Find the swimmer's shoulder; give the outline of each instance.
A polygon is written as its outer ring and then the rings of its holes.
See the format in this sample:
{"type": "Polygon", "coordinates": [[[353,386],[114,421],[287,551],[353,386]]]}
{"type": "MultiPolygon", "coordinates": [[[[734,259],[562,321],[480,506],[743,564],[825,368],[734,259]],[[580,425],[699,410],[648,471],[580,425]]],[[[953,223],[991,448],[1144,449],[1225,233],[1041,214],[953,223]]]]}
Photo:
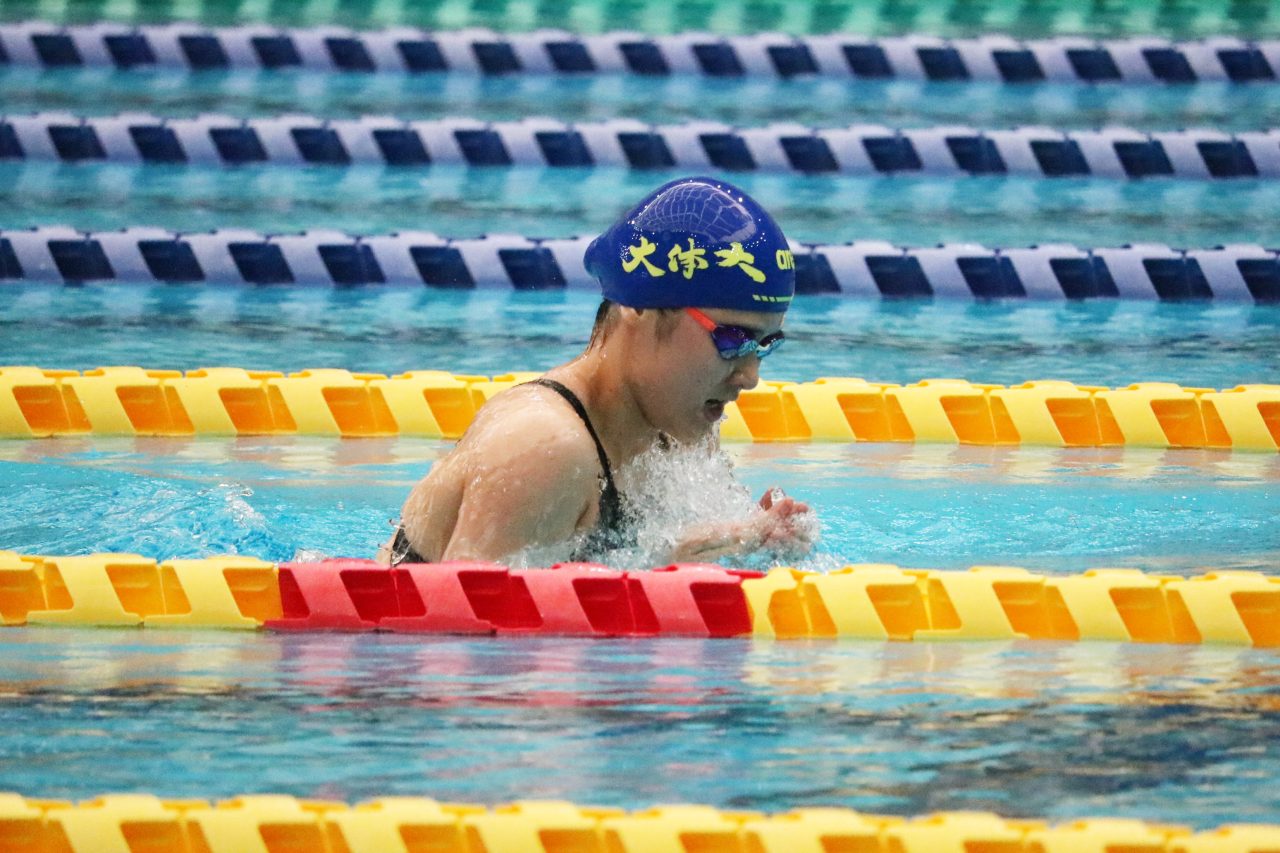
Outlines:
{"type": "Polygon", "coordinates": [[[483,456],[490,463],[525,467],[531,464],[543,464],[560,467],[567,473],[589,474],[592,480],[598,475],[599,461],[594,444],[581,419],[559,394],[544,386],[525,384],[508,389],[490,400],[482,407],[460,445],[470,457],[483,456]]]}

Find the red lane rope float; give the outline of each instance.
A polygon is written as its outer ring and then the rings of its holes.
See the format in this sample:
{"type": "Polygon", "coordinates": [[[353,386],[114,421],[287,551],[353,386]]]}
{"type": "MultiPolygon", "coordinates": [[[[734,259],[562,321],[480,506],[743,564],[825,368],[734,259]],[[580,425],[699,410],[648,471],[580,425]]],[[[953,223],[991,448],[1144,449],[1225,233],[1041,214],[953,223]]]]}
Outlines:
{"type": "Polygon", "coordinates": [[[630,572],[580,562],[527,570],[474,562],[405,565],[392,569],[363,558],[277,564],[239,556],[164,561],[128,554],[34,557],[0,550],[0,624],[232,628],[282,630],[512,635],[851,638],[875,640],[1047,640],[1280,646],[1280,577],[1252,571],[1213,571],[1193,577],[1147,573],[1137,569],[1098,568],[1072,575],[1045,575],[1010,566],[976,566],[966,570],[903,569],[892,565],[856,565],[826,573],[777,568],[765,573],[694,563],[630,572]]]}
{"type": "Polygon", "coordinates": [[[316,564],[282,564],[279,568],[281,617],[263,622],[271,630],[330,630],[492,634],[528,633],[595,636],[637,636],[680,635],[714,637],[751,635],[752,619],[741,586],[743,579],[763,577],[762,573],[727,570],[718,566],[682,565],[642,572],[627,572],[583,564],[567,564],[547,569],[510,569],[485,563],[459,563],[403,566],[392,570],[367,560],[334,560],[316,564]]]}

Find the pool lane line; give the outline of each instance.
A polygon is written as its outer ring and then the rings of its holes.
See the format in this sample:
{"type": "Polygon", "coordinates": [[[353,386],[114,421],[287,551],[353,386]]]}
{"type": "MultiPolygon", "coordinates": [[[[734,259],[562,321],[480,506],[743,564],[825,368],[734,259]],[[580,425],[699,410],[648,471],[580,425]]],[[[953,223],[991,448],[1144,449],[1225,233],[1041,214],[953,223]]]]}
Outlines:
{"type": "MultiPolygon", "coordinates": [[[[440,289],[565,290],[595,292],[599,287],[584,269],[583,256],[592,235],[548,240],[508,234],[452,239],[421,230],[362,236],[321,228],[294,234],[272,234],[232,228],[203,232],[180,232],[148,227],[86,232],[63,226],[43,226],[31,229],[0,230],[0,281],[63,284],[127,282],[202,285],[355,286],[423,286],[440,289]]],[[[824,295],[860,298],[1208,300],[1251,303],[1280,303],[1280,251],[1252,243],[1184,250],[1152,242],[1093,248],[1053,243],[1023,247],[992,248],[970,243],[951,243],[928,247],[903,247],[879,240],[858,240],[844,244],[792,244],[799,298],[824,295]]]]}
{"type": "Polygon", "coordinates": [[[1218,32],[1258,33],[1276,31],[1263,2],[1214,3],[1190,7],[1181,0],[1129,0],[1121,5],[1046,4],[1035,0],[1007,0],[992,4],[960,0],[922,0],[908,4],[884,4],[842,0],[805,0],[784,4],[763,0],[719,0],[709,16],[704,5],[670,0],[639,0],[622,6],[597,0],[567,0],[551,5],[494,4],[491,0],[450,0],[446,3],[415,3],[410,0],[376,0],[351,6],[318,0],[297,0],[288,4],[243,0],[231,5],[221,0],[116,0],[109,3],[66,3],[61,0],[28,0],[5,17],[14,22],[36,18],[74,24],[119,21],[131,24],[198,21],[213,26],[249,23],[296,27],[344,23],[366,30],[370,24],[441,29],[487,26],[506,31],[524,31],[542,27],[562,27],[594,34],[612,29],[673,33],[693,26],[725,34],[785,30],[796,34],[944,32],[954,34],[1016,32],[1040,37],[1056,34],[1120,35],[1130,33],[1153,33],[1182,38],[1218,32]]]}
{"type": "Polygon", "coordinates": [[[64,850],[75,853],[138,849],[135,843],[154,853],[200,850],[216,853],[279,850],[358,853],[403,853],[424,848],[443,853],[566,853],[685,853],[692,849],[708,853],[804,853],[851,849],[868,853],[937,853],[941,851],[996,850],[1008,852],[1137,850],[1153,853],[1247,853],[1280,846],[1280,825],[1237,823],[1199,831],[1181,825],[1128,818],[1091,818],[1070,820],[1006,819],[992,812],[954,811],[904,817],[866,813],[839,807],[815,807],[772,813],[744,808],[725,810],[706,805],[664,805],[634,810],[530,799],[490,807],[401,796],[374,799],[354,804],[267,794],[244,795],[228,799],[165,799],[149,794],[109,794],[78,802],[0,792],[0,824],[15,850],[64,850]]]}
{"type": "Polygon", "coordinates": [[[547,29],[512,34],[488,29],[428,30],[403,27],[366,31],[334,26],[291,28],[257,25],[218,28],[186,23],[135,26],[119,22],[65,26],[39,21],[0,24],[0,55],[10,65],[39,67],[156,68],[179,71],[301,68],[329,72],[520,74],[632,74],[657,77],[681,74],[718,78],[753,76],[781,79],[822,76],[837,79],[890,79],[1021,84],[1048,82],[1088,84],[1275,83],[1280,69],[1280,40],[1251,41],[1226,35],[1182,42],[1149,35],[1107,40],[1071,36],[1024,40],[1002,35],[952,39],[920,34],[877,37],[849,34],[795,36],[779,33],[720,36],[703,32],[645,35],[629,31],[583,34],[547,29]]]}
{"type": "Polygon", "coordinates": [[[627,571],[582,562],[522,570],[469,560],[388,568],[371,560],[350,558],[276,564],[242,556],[157,561],[137,555],[27,556],[0,550],[0,624],[167,628],[214,628],[292,632],[333,631],[500,636],[840,638],[873,641],[1080,641],[1280,647],[1280,577],[1249,571],[1213,571],[1193,577],[1147,573],[1139,569],[1092,569],[1073,575],[1046,575],[1011,566],[976,566],[966,570],[913,569],[883,564],[851,565],[829,573],[779,567],[764,573],[696,563],[627,571]]]}
{"type": "Polygon", "coordinates": [[[875,175],[1018,175],[1073,178],[1273,179],[1280,176],[1280,128],[1229,134],[1212,128],[1146,132],[1120,126],[1078,131],[1032,126],[1003,129],[945,126],[897,129],[870,123],[833,128],[782,124],[745,128],[705,120],[658,126],[631,119],[568,123],[540,116],[502,123],[460,118],[414,121],[382,116],[332,120],[303,115],[243,119],[219,114],[170,119],[140,113],[88,117],[56,112],[0,115],[0,159],[84,163],[116,162],[235,167],[258,164],[423,168],[435,163],[480,167],[617,168],[663,170],[875,175]]]}
{"type": "MultiPolygon", "coordinates": [[[[1161,382],[1138,382],[1119,388],[1080,385],[1060,380],[1039,380],[1006,387],[957,379],[928,379],[902,386],[850,377],[801,382],[766,381],[727,404],[719,435],[727,441],[923,443],[997,446],[1189,448],[1273,453],[1280,449],[1280,385],[1242,385],[1220,391],[1161,382]]],[[[458,375],[436,370],[418,370],[392,376],[325,367],[288,373],[217,366],[183,372],[121,365],[79,371],[0,366],[0,438],[29,439],[84,435],[192,437],[196,436],[302,435],[340,438],[415,437],[453,439],[461,437],[487,399],[539,374],[519,371],[490,377],[458,375]]]]}
{"type": "Polygon", "coordinates": [[[909,4],[866,3],[855,0],[803,0],[784,4],[769,0],[720,0],[709,15],[706,4],[690,4],[675,0],[640,0],[621,6],[599,0],[575,0],[526,6],[482,0],[463,0],[426,4],[403,0],[371,0],[354,5],[308,0],[282,4],[259,0],[239,0],[234,5],[218,0],[114,0],[109,3],[66,3],[61,0],[27,0],[4,17],[15,22],[34,17],[68,23],[198,21],[212,25],[266,23],[289,27],[343,22],[365,29],[370,21],[382,25],[454,28],[482,25],[509,31],[523,31],[541,27],[562,27],[594,33],[608,28],[673,33],[694,25],[721,33],[746,33],[777,29],[798,33],[858,32],[901,33],[916,31],[960,33],[1018,32],[1034,34],[1114,34],[1155,32],[1167,35],[1209,33],[1274,31],[1274,21],[1267,18],[1264,2],[1217,3],[1191,7],[1181,0],[1131,0],[1115,5],[1046,4],[1041,0],[1004,0],[998,3],[975,3],[970,0],[918,0],[909,4]]]}

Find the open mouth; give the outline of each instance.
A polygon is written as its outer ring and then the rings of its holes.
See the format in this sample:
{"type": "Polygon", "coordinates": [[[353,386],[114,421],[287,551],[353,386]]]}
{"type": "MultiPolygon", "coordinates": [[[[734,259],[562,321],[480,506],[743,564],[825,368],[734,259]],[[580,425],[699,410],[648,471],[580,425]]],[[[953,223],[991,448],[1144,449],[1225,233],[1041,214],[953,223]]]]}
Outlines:
{"type": "Polygon", "coordinates": [[[723,417],[726,403],[720,400],[710,399],[704,403],[703,411],[704,415],[709,421],[714,422],[719,420],[723,417]]]}

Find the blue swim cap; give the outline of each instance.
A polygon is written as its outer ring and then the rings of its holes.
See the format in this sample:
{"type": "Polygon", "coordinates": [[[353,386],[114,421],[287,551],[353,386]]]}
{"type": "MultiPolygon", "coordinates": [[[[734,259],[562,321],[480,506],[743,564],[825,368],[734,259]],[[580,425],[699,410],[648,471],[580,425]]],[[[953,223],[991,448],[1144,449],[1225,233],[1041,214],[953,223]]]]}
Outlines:
{"type": "Polygon", "coordinates": [[[772,218],[748,195],[724,181],[703,177],[688,177],[672,181],[655,190],[588,246],[584,259],[587,272],[600,281],[605,299],[635,308],[705,307],[783,313],[789,306],[795,291],[794,261],[786,239],[772,218]]]}

